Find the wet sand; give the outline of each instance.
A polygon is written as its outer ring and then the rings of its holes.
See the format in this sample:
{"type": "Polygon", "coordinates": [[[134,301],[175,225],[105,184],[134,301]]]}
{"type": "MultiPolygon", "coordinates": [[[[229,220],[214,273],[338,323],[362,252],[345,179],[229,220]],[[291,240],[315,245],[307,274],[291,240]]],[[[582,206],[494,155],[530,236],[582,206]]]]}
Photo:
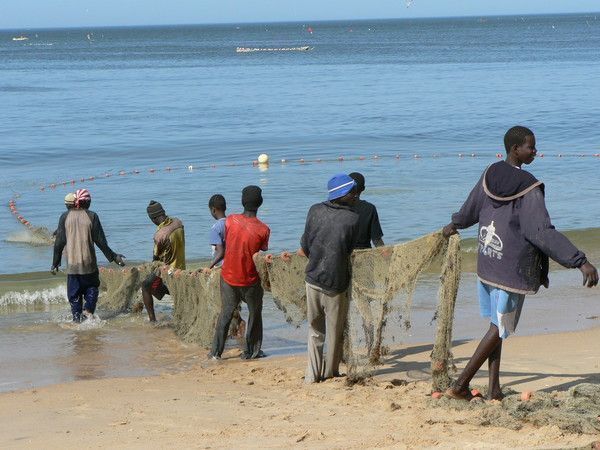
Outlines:
{"type": "MultiPolygon", "coordinates": [[[[293,446],[308,448],[414,448],[431,447],[456,448],[574,448],[588,445],[600,436],[571,434],[553,426],[535,427],[526,423],[519,432],[495,426],[477,426],[477,411],[458,411],[431,407],[428,367],[431,344],[400,347],[370,383],[348,387],[343,378],[308,386],[303,384],[304,355],[277,357],[248,362],[239,361],[237,350],[228,350],[228,359],[219,362],[203,362],[183,373],[145,377],[80,381],[37,389],[0,394],[0,423],[4,424],[0,439],[0,446],[7,448],[72,448],[76,447],[163,448],[279,448],[293,446]],[[391,380],[408,380],[405,386],[391,380]]],[[[580,382],[600,383],[600,327],[584,331],[536,336],[512,337],[503,350],[503,386],[518,390],[563,390],[580,382]]],[[[458,344],[454,348],[457,365],[461,368],[477,343],[472,341],[458,344]]],[[[482,371],[472,384],[485,384],[487,374],[482,371]]]]}
{"type": "MultiPolygon", "coordinates": [[[[205,357],[207,350],[193,344],[183,343],[169,326],[172,309],[168,301],[156,302],[157,312],[162,323],[159,328],[149,325],[146,313],[109,317],[102,310],[102,299],[99,303],[99,314],[104,320],[95,327],[71,327],[69,320],[69,307],[61,290],[57,297],[63,303],[14,305],[0,309],[0,392],[31,388],[77,380],[152,375],[184,371],[205,357]]],[[[544,289],[537,295],[528,297],[517,332],[519,336],[583,330],[600,324],[600,305],[597,289],[586,289],[580,286],[580,271],[553,271],[551,290],[544,289]]],[[[263,348],[269,356],[287,356],[306,352],[306,322],[298,329],[286,323],[282,314],[267,294],[265,298],[263,348]]],[[[396,342],[411,345],[434,340],[436,322],[431,322],[437,303],[438,279],[433,275],[427,275],[420,280],[412,310],[412,326],[408,334],[395,330],[396,342]]],[[[480,337],[487,328],[487,321],[479,318],[474,274],[464,272],[457,301],[453,339],[461,341],[480,337]]],[[[235,347],[238,343],[230,339],[228,346],[235,347]]],[[[247,307],[243,306],[243,316],[247,315],[247,307]]]]}

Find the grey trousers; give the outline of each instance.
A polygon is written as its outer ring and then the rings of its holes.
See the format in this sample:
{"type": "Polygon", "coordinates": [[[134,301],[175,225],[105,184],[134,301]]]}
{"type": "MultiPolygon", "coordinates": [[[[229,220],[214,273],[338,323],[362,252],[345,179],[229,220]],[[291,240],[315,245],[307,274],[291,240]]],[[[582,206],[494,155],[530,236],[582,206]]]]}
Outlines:
{"type": "Polygon", "coordinates": [[[246,347],[242,357],[245,359],[257,358],[262,355],[261,348],[263,336],[262,311],[263,303],[263,290],[260,281],[253,285],[244,287],[234,286],[230,285],[221,278],[221,299],[222,305],[214,336],[211,354],[218,357],[222,355],[225,345],[231,321],[237,308],[241,301],[247,302],[249,313],[246,335],[246,347]]]}
{"type": "Polygon", "coordinates": [[[305,377],[305,383],[316,382],[339,375],[339,365],[341,361],[343,349],[343,335],[348,309],[348,301],[347,292],[334,295],[329,295],[306,283],[308,328],[308,364],[305,377]],[[327,355],[323,364],[323,348],[327,336],[327,355]]]}

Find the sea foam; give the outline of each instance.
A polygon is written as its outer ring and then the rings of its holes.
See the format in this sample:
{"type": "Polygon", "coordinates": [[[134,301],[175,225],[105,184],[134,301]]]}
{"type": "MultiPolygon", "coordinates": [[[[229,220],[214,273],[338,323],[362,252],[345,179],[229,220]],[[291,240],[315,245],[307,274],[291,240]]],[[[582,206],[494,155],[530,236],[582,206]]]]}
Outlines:
{"type": "Polygon", "coordinates": [[[51,233],[47,229],[43,227],[38,227],[31,230],[22,230],[14,232],[9,234],[5,240],[6,242],[19,243],[26,244],[34,246],[48,246],[53,245],[53,241],[51,233]]]}
{"type": "Polygon", "coordinates": [[[66,303],[66,285],[62,285],[52,288],[35,291],[28,291],[28,290],[20,292],[14,291],[8,292],[0,297],[0,307],[13,306],[23,306],[37,304],[59,304],[66,303]]]}

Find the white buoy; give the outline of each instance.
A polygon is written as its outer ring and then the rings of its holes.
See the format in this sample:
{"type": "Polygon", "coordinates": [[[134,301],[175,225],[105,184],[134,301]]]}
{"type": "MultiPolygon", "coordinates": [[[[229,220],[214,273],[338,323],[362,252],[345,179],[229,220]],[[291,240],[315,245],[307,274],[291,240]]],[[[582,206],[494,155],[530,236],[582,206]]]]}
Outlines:
{"type": "Polygon", "coordinates": [[[268,164],[269,162],[269,157],[267,154],[263,153],[258,156],[258,163],[261,164],[268,164]]]}
{"type": "Polygon", "coordinates": [[[188,168],[189,171],[193,171],[194,168],[193,165],[189,165],[188,168]]]}

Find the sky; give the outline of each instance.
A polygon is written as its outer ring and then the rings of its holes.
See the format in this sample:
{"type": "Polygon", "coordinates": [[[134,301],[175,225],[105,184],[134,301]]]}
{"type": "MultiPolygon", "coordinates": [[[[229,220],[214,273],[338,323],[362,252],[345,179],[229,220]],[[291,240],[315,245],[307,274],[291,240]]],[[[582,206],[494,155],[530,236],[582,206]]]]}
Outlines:
{"type": "Polygon", "coordinates": [[[79,27],[169,24],[239,23],[246,22],[310,21],[346,19],[401,18],[422,17],[473,16],[519,14],[543,14],[600,11],[600,1],[594,0],[413,0],[408,8],[406,0],[13,0],[0,0],[0,29],[20,29],[54,27],[79,27]]]}

